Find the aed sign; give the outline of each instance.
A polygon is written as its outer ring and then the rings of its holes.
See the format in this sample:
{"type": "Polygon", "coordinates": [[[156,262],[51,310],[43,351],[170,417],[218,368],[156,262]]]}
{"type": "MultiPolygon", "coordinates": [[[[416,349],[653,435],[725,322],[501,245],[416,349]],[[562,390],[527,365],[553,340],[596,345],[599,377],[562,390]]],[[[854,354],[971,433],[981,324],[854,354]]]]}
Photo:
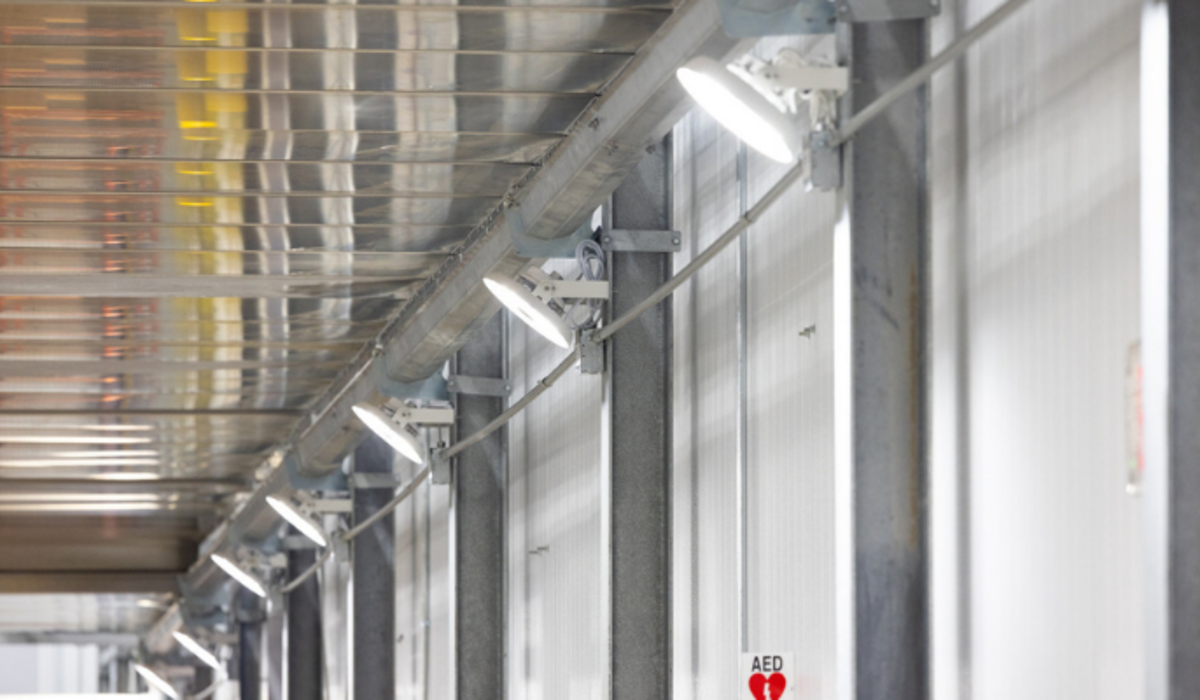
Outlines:
{"type": "Polygon", "coordinates": [[[798,679],[795,675],[794,652],[783,652],[767,653],[742,653],[742,672],[741,676],[742,690],[741,697],[745,700],[790,700],[795,697],[795,686],[798,679]]]}

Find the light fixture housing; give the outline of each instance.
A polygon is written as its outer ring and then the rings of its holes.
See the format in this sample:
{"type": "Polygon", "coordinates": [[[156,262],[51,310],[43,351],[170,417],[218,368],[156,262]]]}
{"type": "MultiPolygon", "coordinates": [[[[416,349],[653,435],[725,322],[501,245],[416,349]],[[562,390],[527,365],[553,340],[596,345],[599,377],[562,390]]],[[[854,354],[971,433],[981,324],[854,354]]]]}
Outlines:
{"type": "Polygon", "coordinates": [[[274,496],[267,496],[266,501],[280,516],[302,534],[318,546],[323,548],[329,545],[328,539],[322,527],[302,510],[293,500],[274,496]]]}
{"type": "Polygon", "coordinates": [[[221,663],[214,654],[199,643],[196,639],[181,631],[175,631],[171,633],[179,644],[205,664],[217,671],[224,671],[223,667],[221,663]]]}
{"type": "Polygon", "coordinates": [[[609,292],[608,282],[601,280],[573,281],[553,279],[537,268],[532,268],[521,275],[535,284],[534,289],[530,290],[518,280],[494,273],[485,274],[483,281],[488,290],[509,310],[538,333],[561,348],[570,349],[575,335],[561,315],[548,305],[552,299],[607,299],[609,292]]]}
{"type": "Polygon", "coordinates": [[[259,597],[266,598],[267,594],[266,586],[254,575],[223,555],[212,553],[211,558],[213,562],[238,583],[259,597]]]}
{"type": "Polygon", "coordinates": [[[719,123],[748,145],[773,160],[785,164],[794,162],[798,136],[796,126],[774,105],[754,88],[735,75],[724,66],[711,58],[700,56],[691,59],[676,71],[677,79],[698,104],[719,123]]]}
{"type": "Polygon", "coordinates": [[[677,70],[677,78],[702,108],[749,146],[775,161],[787,164],[794,162],[804,136],[789,114],[797,111],[800,97],[809,103],[811,128],[815,130],[835,129],[836,98],[849,90],[849,70],[844,67],[812,64],[795,49],[784,48],[770,62],[748,55],[727,67],[708,57],[694,57],[677,70]]]}
{"type": "Polygon", "coordinates": [[[370,404],[360,403],[352,407],[355,414],[369,429],[407,459],[418,464],[424,464],[426,460],[426,449],[413,429],[407,424],[397,423],[380,409],[370,404]]]}
{"type": "Polygon", "coordinates": [[[135,671],[148,685],[162,693],[173,700],[180,700],[180,695],[171,684],[157,673],[148,667],[136,662],[133,666],[135,671]]]}

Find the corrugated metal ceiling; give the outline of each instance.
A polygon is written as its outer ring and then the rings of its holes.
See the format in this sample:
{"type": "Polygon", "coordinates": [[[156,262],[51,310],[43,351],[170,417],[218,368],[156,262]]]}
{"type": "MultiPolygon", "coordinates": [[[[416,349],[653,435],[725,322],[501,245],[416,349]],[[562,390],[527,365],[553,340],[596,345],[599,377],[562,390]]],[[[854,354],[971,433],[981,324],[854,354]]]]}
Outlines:
{"type": "Polygon", "coordinates": [[[0,552],[0,591],[37,588],[29,573],[76,576],[66,588],[86,586],[77,576],[103,578],[106,590],[137,590],[137,577],[179,571],[195,559],[197,541],[227,511],[232,495],[249,487],[254,470],[417,288],[537,169],[596,97],[671,14],[672,3],[661,0],[549,0],[545,2],[251,3],[98,0],[0,3],[0,480],[0,552]]]}

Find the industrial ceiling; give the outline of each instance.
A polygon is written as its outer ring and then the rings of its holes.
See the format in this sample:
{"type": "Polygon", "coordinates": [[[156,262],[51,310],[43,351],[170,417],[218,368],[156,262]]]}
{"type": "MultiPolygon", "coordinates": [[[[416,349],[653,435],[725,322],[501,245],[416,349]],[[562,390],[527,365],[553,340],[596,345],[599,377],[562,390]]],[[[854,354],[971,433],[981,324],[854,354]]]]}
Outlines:
{"type": "MultiPolygon", "coordinates": [[[[0,1],[0,480],[0,592],[80,594],[82,611],[130,601],[118,595],[177,591],[177,576],[197,562],[199,542],[250,498],[285,452],[308,474],[326,473],[359,437],[345,405],[381,391],[377,381],[417,382],[430,374],[496,306],[477,284],[489,269],[519,269],[534,254],[518,255],[513,236],[554,240],[573,231],[686,106],[669,79],[674,66],[699,51],[722,56],[731,46],[708,5],[685,12],[667,0],[487,0],[369,3],[178,2],[147,0],[0,1]]],[[[121,632],[147,622],[145,610],[119,618],[121,632]]],[[[78,619],[60,625],[76,632],[88,626],[78,619]]],[[[277,518],[259,518],[259,527],[278,527],[277,518]]]]}

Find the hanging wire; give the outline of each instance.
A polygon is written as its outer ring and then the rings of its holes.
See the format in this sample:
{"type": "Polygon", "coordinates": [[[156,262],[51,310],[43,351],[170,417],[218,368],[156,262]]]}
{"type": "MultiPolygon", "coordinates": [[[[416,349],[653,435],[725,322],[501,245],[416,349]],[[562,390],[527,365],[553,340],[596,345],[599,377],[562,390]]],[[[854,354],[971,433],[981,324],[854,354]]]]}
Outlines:
{"type": "MultiPolygon", "coordinates": [[[[578,280],[591,281],[600,281],[605,278],[607,261],[605,253],[599,244],[589,239],[581,241],[577,246],[575,253],[576,261],[580,269],[578,280]]],[[[594,328],[598,325],[603,304],[603,299],[592,299],[580,300],[576,299],[566,310],[565,320],[573,330],[584,330],[594,328]],[[581,320],[576,321],[576,312],[582,304],[588,311],[587,316],[581,320]]]]}

